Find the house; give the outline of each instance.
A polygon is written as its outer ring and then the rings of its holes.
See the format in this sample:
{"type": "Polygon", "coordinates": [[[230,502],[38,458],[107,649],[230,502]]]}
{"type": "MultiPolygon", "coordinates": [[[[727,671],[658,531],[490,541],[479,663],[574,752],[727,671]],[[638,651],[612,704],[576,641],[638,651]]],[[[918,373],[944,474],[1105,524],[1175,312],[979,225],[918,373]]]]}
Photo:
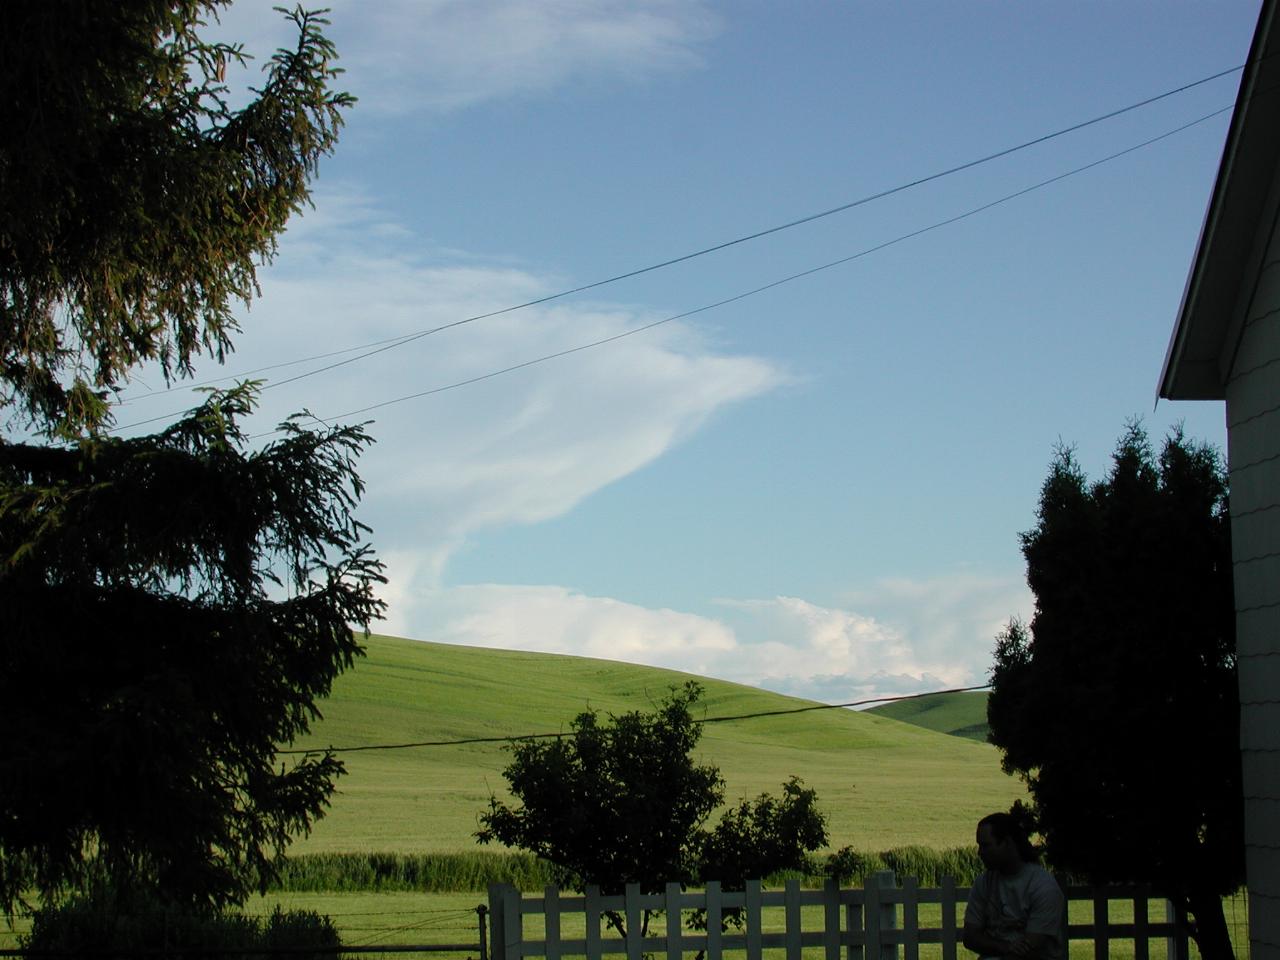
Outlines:
{"type": "Polygon", "coordinates": [[[1276,24],[1278,0],[1265,0],[1244,73],[1224,152],[1161,377],[1160,398],[1225,400],[1227,428],[1241,718],[1241,744],[1245,805],[1251,956],[1256,960],[1280,960],[1280,225],[1280,25],[1276,24]]]}

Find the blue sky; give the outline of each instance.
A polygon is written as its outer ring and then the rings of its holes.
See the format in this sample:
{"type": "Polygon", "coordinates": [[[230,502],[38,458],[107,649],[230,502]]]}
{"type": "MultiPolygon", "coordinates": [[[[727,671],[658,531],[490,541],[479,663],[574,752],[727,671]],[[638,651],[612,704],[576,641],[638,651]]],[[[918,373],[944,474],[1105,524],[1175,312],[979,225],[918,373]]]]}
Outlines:
{"type": "MultiPolygon", "coordinates": [[[[1126,156],[843,265],[609,344],[366,414],[378,443],[360,463],[368,488],[360,512],[389,571],[387,632],[423,639],[582,654],[685,669],[831,701],[983,681],[999,625],[1031,610],[1019,547],[1056,442],[1074,444],[1087,471],[1099,475],[1127,418],[1140,414],[1155,438],[1181,419],[1192,436],[1225,443],[1221,405],[1154,402],[1155,386],[1222,149],[1229,111],[1126,156]]],[[[358,96],[335,156],[322,164],[313,209],[290,226],[225,369],[202,364],[198,378],[226,375],[420,331],[658,263],[916,180],[1242,64],[1257,16],[1257,2],[625,2],[570,0],[338,0],[330,15],[348,89],[358,96]]],[[[830,217],[574,296],[467,324],[263,393],[262,425],[305,407],[323,418],[481,375],[695,309],[920,230],[1175,129],[1234,102],[1238,72],[1120,117],[830,217]]],[[[270,2],[239,0],[219,28],[261,55],[289,38],[270,2]]],[[[182,408],[194,396],[143,374],[130,388],[120,424],[182,408]]],[[[326,365],[318,360],[262,374],[278,380],[326,365]]]]}

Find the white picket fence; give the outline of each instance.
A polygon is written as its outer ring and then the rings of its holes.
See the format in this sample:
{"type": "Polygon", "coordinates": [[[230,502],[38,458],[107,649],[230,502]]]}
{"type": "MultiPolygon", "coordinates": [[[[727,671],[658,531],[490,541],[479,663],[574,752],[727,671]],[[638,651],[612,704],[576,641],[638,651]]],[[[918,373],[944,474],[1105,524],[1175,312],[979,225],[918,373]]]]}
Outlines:
{"type": "MultiPolygon", "coordinates": [[[[922,888],[913,877],[897,885],[892,872],[870,877],[862,888],[841,888],[832,880],[820,889],[801,889],[798,880],[789,880],[781,891],[764,891],[759,881],[750,881],[742,892],[723,891],[719,882],[708,883],[705,890],[683,891],[679,884],[668,884],[663,894],[642,894],[636,884],[628,885],[623,896],[602,896],[597,887],[588,887],[585,896],[564,894],[551,885],[540,896],[523,894],[509,884],[489,887],[490,960],[523,960],[526,956],[557,960],[570,955],[596,960],[606,955],[676,960],[701,954],[707,960],[721,960],[727,954],[745,954],[745,960],[762,960],[764,950],[783,951],[784,960],[816,960],[819,950],[823,960],[919,960],[921,944],[940,944],[941,960],[956,960],[968,890],[947,877],[938,888],[922,888]],[[920,926],[920,905],[940,904],[940,926],[920,926]],[[720,920],[732,908],[742,908],[743,928],[723,933],[720,920]],[[662,932],[641,936],[643,912],[664,912],[654,924],[662,932]],[[688,930],[687,913],[705,909],[706,930],[688,930]],[[609,911],[624,917],[625,939],[607,924],[609,911]],[[565,937],[562,932],[566,918],[585,935],[565,937]],[[808,910],[809,930],[801,923],[806,906],[808,910]],[[683,922],[671,923],[666,919],[679,916],[683,922]]],[[[1063,887],[1069,903],[1085,901],[1092,905],[1090,922],[1068,924],[1068,940],[1093,942],[1095,960],[1106,960],[1113,940],[1132,940],[1134,960],[1149,960],[1151,940],[1164,941],[1158,954],[1170,960],[1184,960],[1188,956],[1186,930],[1174,922],[1166,901],[1157,901],[1166,919],[1154,922],[1149,916],[1149,893],[1144,887],[1063,887]],[[1132,919],[1113,923],[1108,905],[1118,902],[1130,903],[1132,919]]]]}

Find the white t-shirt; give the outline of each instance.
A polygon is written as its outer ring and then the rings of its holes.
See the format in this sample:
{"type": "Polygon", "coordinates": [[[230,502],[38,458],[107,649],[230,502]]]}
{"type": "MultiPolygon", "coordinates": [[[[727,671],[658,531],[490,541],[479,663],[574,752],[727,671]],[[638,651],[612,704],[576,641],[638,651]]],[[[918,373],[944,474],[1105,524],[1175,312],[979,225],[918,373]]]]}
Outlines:
{"type": "Polygon", "coordinates": [[[971,889],[964,917],[964,924],[975,926],[997,939],[1014,941],[1026,934],[1041,934],[1050,939],[1040,955],[1048,960],[1061,960],[1065,955],[1063,944],[1064,897],[1057,883],[1048,872],[1036,864],[1024,863],[1016,874],[1009,877],[993,870],[984,871],[975,881],[971,889]]]}

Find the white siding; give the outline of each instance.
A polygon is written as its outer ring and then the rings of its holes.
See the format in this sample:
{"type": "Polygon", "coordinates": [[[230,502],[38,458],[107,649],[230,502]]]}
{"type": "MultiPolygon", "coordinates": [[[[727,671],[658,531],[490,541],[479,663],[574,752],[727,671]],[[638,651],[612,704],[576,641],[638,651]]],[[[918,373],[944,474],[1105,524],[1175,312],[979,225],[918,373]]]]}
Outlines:
{"type": "Polygon", "coordinates": [[[1254,957],[1280,955],[1280,782],[1280,260],[1274,235],[1268,264],[1262,270],[1231,367],[1226,390],[1235,588],[1240,676],[1242,761],[1244,769],[1247,857],[1250,893],[1250,929],[1254,957]]]}
{"type": "Polygon", "coordinates": [[[1269,945],[1272,952],[1276,949],[1274,945],[1280,942],[1280,898],[1251,893],[1249,914],[1250,934],[1253,947],[1251,955],[1255,960],[1260,960],[1262,945],[1269,945]]]}

